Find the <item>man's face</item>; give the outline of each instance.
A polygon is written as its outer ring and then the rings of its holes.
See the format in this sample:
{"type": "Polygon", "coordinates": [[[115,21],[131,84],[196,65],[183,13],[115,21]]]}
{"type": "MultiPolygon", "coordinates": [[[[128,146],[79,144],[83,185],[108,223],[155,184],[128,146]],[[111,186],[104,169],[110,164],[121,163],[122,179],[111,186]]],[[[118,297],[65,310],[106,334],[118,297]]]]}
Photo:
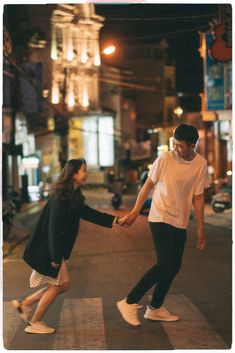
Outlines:
{"type": "Polygon", "coordinates": [[[182,158],[186,160],[190,160],[195,147],[195,144],[189,144],[182,140],[176,140],[174,137],[173,140],[173,146],[174,150],[180,158],[182,158]]]}

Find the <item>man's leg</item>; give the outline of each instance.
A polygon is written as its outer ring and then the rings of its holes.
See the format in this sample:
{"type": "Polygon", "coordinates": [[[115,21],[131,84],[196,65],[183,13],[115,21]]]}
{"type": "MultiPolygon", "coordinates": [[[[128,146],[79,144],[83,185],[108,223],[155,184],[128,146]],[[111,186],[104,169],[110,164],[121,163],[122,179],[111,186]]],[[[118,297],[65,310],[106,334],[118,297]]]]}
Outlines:
{"type": "Polygon", "coordinates": [[[166,224],[160,223],[152,223],[151,221],[150,225],[155,247],[157,259],[157,264],[152,267],[149,271],[147,271],[134,288],[130,292],[127,297],[127,303],[131,304],[133,303],[137,303],[150,288],[161,280],[169,265],[169,261],[171,261],[172,257],[173,247],[171,244],[171,239],[165,234],[167,229],[166,224]]]}
{"type": "Polygon", "coordinates": [[[118,310],[119,310],[123,319],[133,326],[140,326],[140,322],[138,318],[138,309],[139,307],[137,303],[148,290],[155,284],[157,275],[156,271],[157,267],[155,264],[149,271],[146,272],[146,273],[138,283],[132,290],[128,295],[127,298],[124,299],[118,302],[117,303],[118,310]]]}
{"type": "Polygon", "coordinates": [[[151,303],[151,307],[158,308],[162,306],[165,297],[176,275],[180,271],[186,238],[186,230],[176,228],[170,225],[164,224],[165,231],[161,233],[155,233],[154,240],[155,247],[158,254],[159,260],[159,266],[161,266],[161,274],[160,278],[155,287],[152,298],[151,303]],[[162,237],[167,238],[167,241],[162,237]]]}

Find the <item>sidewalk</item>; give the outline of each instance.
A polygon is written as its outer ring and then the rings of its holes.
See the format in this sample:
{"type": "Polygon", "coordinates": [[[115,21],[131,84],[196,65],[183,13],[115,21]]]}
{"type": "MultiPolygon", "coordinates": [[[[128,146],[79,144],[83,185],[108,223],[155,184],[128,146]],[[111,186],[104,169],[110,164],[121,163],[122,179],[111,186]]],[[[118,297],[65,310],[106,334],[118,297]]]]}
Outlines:
{"type": "MultiPolygon", "coordinates": [[[[11,252],[18,244],[29,236],[34,225],[35,221],[46,201],[36,202],[26,203],[21,206],[21,211],[16,214],[14,220],[13,227],[10,234],[10,242],[3,241],[3,257],[8,256],[11,252]]],[[[112,207],[111,204],[112,193],[108,192],[105,188],[96,189],[84,190],[84,195],[85,195],[87,204],[94,208],[109,209],[112,207]]],[[[212,209],[211,204],[205,204],[205,223],[213,226],[220,227],[224,227],[232,230],[232,209],[226,210],[222,213],[215,213],[212,209]]],[[[120,208],[122,210],[129,210],[134,204],[136,199],[136,195],[130,194],[123,194],[122,197],[122,204],[120,208]]]]}
{"type": "Polygon", "coordinates": [[[11,252],[18,244],[29,236],[31,232],[32,228],[30,225],[29,215],[34,215],[33,220],[35,217],[41,210],[45,202],[33,202],[31,203],[24,203],[21,208],[20,212],[16,213],[15,218],[14,216],[13,226],[11,229],[9,237],[9,241],[3,241],[3,247],[2,245],[3,253],[3,258],[9,255],[11,252]]]}

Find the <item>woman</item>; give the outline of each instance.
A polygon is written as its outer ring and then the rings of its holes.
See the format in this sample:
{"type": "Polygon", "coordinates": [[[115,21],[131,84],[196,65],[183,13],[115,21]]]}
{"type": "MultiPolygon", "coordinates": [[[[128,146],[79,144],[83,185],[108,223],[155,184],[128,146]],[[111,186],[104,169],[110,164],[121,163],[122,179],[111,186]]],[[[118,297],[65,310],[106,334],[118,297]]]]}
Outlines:
{"type": "Polygon", "coordinates": [[[67,162],[58,179],[51,188],[50,197],[41,214],[34,231],[31,236],[24,252],[23,258],[33,269],[30,279],[30,287],[36,287],[43,284],[46,286],[21,301],[17,300],[12,301],[13,306],[17,309],[21,317],[28,325],[24,331],[28,333],[44,334],[56,332],[55,329],[50,327],[41,320],[46,311],[56,298],[58,294],[64,293],[69,288],[69,279],[65,262],[70,256],[79,228],[80,218],[102,226],[111,228],[114,223],[120,224],[120,219],[112,215],[99,212],[89,207],[84,203],[85,199],[81,191],[81,186],[84,185],[87,177],[87,169],[85,159],[73,159],[67,162]],[[32,306],[35,302],[39,302],[30,321],[29,320],[29,314],[32,306]]]}

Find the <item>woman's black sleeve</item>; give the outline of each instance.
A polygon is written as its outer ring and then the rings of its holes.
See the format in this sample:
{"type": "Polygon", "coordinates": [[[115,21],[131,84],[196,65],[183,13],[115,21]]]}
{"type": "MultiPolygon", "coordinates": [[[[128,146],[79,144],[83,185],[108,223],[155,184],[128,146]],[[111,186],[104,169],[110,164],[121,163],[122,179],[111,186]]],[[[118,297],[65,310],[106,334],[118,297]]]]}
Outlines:
{"type": "Polygon", "coordinates": [[[112,227],[113,221],[115,217],[116,216],[112,215],[106,213],[100,212],[84,204],[79,207],[79,209],[80,217],[85,220],[98,225],[106,227],[112,227]]]}

